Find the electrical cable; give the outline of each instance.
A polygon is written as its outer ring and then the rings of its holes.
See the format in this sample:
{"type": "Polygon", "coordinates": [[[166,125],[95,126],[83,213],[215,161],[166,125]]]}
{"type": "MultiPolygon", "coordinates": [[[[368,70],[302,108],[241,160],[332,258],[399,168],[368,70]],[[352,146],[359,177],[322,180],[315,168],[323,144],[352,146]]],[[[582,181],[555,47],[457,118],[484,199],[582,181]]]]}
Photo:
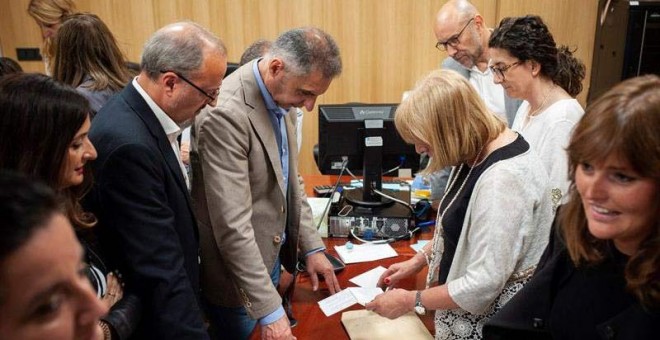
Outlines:
{"type": "Polygon", "coordinates": [[[326,205],[319,221],[317,225],[317,230],[319,230],[331,205],[335,192],[337,192],[341,178],[345,170],[349,170],[347,168],[348,161],[348,157],[344,156],[342,158],[343,161],[341,170],[330,194],[330,198],[326,204],[326,205]]]}
{"type": "Polygon", "coordinates": [[[361,182],[362,180],[360,179],[352,173],[350,169],[346,168],[346,171],[353,179],[361,182]]]}
{"type": "Polygon", "coordinates": [[[405,234],[394,237],[392,237],[384,239],[372,241],[363,239],[357,236],[355,232],[355,228],[351,228],[350,233],[352,237],[358,241],[362,242],[366,244],[385,244],[394,242],[398,240],[413,238],[412,237],[416,231],[417,232],[421,228],[417,227],[413,229],[406,232],[405,234]]]}
{"type": "Polygon", "coordinates": [[[398,166],[395,167],[384,172],[383,171],[381,176],[383,176],[389,174],[400,169],[405,163],[406,157],[404,156],[400,156],[399,158],[400,162],[398,166]]]}
{"type": "Polygon", "coordinates": [[[408,203],[404,201],[394,197],[388,195],[374,188],[371,190],[377,194],[381,196],[389,199],[397,203],[401,204],[405,206],[411,210],[413,216],[417,215],[413,207],[408,203]]]}

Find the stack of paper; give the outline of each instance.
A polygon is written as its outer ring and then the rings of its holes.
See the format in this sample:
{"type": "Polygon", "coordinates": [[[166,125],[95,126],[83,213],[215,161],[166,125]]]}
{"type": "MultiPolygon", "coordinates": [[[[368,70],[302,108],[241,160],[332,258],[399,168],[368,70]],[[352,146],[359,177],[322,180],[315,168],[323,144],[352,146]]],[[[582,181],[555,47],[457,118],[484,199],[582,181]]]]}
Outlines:
{"type": "Polygon", "coordinates": [[[355,263],[373,261],[385,258],[394,257],[398,256],[397,252],[388,244],[362,244],[358,245],[353,245],[352,249],[349,249],[345,246],[335,246],[335,249],[344,263],[348,264],[355,263]]]}

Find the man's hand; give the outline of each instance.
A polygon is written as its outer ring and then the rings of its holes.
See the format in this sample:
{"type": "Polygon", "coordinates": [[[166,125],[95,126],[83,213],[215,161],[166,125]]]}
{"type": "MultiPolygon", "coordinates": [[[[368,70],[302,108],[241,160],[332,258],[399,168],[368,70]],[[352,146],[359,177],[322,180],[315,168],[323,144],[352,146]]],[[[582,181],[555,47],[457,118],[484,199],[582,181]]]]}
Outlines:
{"type": "Polygon", "coordinates": [[[318,274],[320,273],[324,278],[329,290],[332,295],[342,290],[335,275],[333,267],[323,252],[317,252],[306,257],[306,268],[312,282],[313,291],[317,291],[319,284],[318,274]]]}
{"type": "Polygon", "coordinates": [[[288,318],[286,314],[279,319],[273,323],[261,327],[261,340],[286,340],[297,339],[292,334],[288,318]]]}

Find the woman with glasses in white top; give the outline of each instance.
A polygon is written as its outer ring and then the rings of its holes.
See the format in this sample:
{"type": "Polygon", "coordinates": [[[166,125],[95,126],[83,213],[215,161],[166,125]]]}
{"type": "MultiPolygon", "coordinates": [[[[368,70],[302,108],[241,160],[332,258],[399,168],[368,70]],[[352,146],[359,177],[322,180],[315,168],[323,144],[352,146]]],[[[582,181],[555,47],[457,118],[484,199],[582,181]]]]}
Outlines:
{"type": "Polygon", "coordinates": [[[512,129],[521,133],[541,159],[550,179],[553,190],[553,198],[556,205],[565,196],[569,186],[568,173],[568,160],[565,150],[574,127],[584,113],[584,109],[574,98],[581,92],[585,69],[584,64],[573,56],[571,51],[565,46],[558,47],[543,20],[537,16],[529,15],[503,19],[492,34],[489,41],[490,67],[494,74],[494,81],[502,85],[509,96],[525,100],[517,112],[512,129]]]}

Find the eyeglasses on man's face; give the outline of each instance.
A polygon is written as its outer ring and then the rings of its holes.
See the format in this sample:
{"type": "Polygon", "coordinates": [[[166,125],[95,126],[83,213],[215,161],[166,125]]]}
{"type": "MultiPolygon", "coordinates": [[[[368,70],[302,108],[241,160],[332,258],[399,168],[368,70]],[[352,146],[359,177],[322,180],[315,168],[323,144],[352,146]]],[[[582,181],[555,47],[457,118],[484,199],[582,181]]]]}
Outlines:
{"type": "Polygon", "coordinates": [[[211,102],[215,100],[218,96],[219,92],[219,88],[218,88],[214,90],[210,93],[208,93],[188,79],[179,73],[174,71],[168,70],[161,70],[160,73],[164,73],[171,72],[194,88],[206,97],[207,97],[208,101],[211,102]]]}
{"type": "Polygon", "coordinates": [[[438,41],[435,46],[438,50],[443,51],[447,51],[447,46],[450,46],[454,48],[458,46],[460,44],[460,40],[459,40],[462,34],[465,30],[474,20],[474,18],[471,18],[460,31],[460,32],[451,37],[445,41],[444,42],[438,41]]]}
{"type": "Polygon", "coordinates": [[[511,68],[521,63],[521,61],[520,60],[507,65],[497,66],[489,65],[489,67],[493,73],[495,75],[502,79],[503,82],[505,79],[505,72],[506,72],[511,68]]]}

